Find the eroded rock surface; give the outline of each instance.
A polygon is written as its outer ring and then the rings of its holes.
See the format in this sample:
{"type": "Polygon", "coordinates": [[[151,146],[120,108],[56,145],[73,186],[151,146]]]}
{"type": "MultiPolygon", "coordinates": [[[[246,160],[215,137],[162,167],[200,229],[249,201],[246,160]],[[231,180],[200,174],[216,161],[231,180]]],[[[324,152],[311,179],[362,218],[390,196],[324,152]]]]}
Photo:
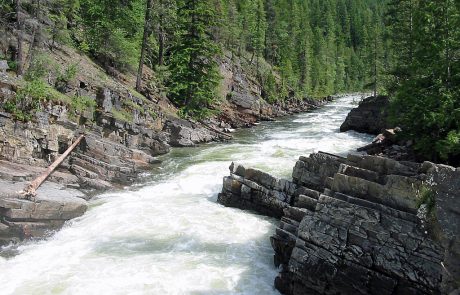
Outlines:
{"type": "Polygon", "coordinates": [[[227,206],[252,210],[265,215],[281,218],[280,224],[271,240],[275,252],[274,261],[276,266],[280,266],[280,273],[275,282],[275,287],[284,294],[444,294],[458,288],[458,230],[459,218],[457,202],[460,183],[459,169],[426,163],[400,162],[383,157],[350,155],[346,158],[319,152],[299,159],[293,171],[293,181],[278,179],[260,171],[233,164],[230,168],[231,176],[224,178],[223,189],[218,198],[219,202],[227,206]],[[437,204],[439,215],[433,226],[422,222],[417,215],[419,193],[423,186],[428,186],[436,192],[437,204]],[[434,232],[432,228],[437,228],[439,232],[434,232]]]}

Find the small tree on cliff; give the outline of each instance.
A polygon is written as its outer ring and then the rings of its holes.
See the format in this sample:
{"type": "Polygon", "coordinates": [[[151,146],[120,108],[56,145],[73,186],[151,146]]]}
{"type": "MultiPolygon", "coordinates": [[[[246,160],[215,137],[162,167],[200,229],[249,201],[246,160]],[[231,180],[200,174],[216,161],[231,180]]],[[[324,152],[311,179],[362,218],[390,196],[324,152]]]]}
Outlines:
{"type": "Polygon", "coordinates": [[[178,14],[179,28],[177,42],[173,47],[171,51],[170,67],[171,75],[169,81],[170,96],[172,100],[176,105],[180,106],[185,114],[195,117],[204,117],[209,114],[211,105],[217,98],[215,91],[219,83],[220,78],[217,65],[215,58],[219,52],[218,46],[212,41],[210,31],[215,24],[215,14],[209,0],[178,0],[178,14]]]}

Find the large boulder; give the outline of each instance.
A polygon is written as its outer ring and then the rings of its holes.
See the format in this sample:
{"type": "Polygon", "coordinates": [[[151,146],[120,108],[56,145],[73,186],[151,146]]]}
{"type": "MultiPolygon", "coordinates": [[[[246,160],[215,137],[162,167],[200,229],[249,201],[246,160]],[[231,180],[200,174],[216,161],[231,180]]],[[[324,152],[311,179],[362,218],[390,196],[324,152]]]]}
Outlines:
{"type": "Polygon", "coordinates": [[[439,231],[437,235],[445,249],[443,265],[443,283],[442,288],[445,293],[450,293],[456,291],[460,294],[460,198],[459,194],[460,190],[460,168],[456,169],[452,167],[443,165],[436,165],[431,163],[425,162],[423,166],[428,174],[428,181],[435,193],[435,214],[437,226],[436,227],[439,231]]]}
{"type": "Polygon", "coordinates": [[[341,133],[352,130],[362,133],[379,134],[385,129],[390,128],[388,121],[388,114],[389,98],[385,96],[378,96],[376,97],[368,97],[361,102],[357,108],[351,110],[345,121],[340,128],[341,133]]]}

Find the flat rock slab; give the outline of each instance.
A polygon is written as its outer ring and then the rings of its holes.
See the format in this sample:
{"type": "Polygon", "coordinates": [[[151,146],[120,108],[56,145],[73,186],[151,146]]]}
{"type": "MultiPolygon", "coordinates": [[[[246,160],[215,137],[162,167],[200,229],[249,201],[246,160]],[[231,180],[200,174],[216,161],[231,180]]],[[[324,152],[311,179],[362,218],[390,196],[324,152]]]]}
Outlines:
{"type": "Polygon", "coordinates": [[[37,191],[37,196],[34,201],[25,200],[20,198],[19,191],[23,189],[27,182],[12,182],[0,180],[0,216],[9,221],[32,221],[55,220],[68,220],[83,215],[88,207],[88,203],[83,199],[85,195],[78,190],[66,188],[62,185],[50,182],[44,183],[37,191]]]}

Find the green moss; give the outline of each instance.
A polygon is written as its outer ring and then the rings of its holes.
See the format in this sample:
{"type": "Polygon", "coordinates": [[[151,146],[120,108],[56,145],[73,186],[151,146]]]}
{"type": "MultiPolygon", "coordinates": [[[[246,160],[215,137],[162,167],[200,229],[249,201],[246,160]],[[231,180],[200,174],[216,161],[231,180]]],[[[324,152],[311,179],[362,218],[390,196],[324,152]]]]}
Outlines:
{"type": "Polygon", "coordinates": [[[132,122],[132,117],[129,113],[124,110],[119,111],[114,109],[113,108],[111,112],[113,116],[113,117],[118,120],[130,123],[132,122]]]}
{"type": "Polygon", "coordinates": [[[63,94],[52,87],[48,85],[47,86],[47,90],[49,95],[46,97],[52,101],[58,102],[64,105],[70,106],[72,102],[72,98],[63,94]]]}
{"type": "Polygon", "coordinates": [[[417,206],[419,209],[422,205],[426,205],[427,212],[427,216],[430,217],[435,217],[436,215],[436,205],[435,194],[433,190],[429,187],[425,185],[423,185],[420,189],[420,190],[417,197],[417,206]]]}
{"type": "Polygon", "coordinates": [[[137,110],[142,114],[144,114],[146,110],[141,106],[137,104],[131,100],[129,99],[127,99],[123,101],[123,105],[127,107],[128,109],[133,110],[137,110]]]}

